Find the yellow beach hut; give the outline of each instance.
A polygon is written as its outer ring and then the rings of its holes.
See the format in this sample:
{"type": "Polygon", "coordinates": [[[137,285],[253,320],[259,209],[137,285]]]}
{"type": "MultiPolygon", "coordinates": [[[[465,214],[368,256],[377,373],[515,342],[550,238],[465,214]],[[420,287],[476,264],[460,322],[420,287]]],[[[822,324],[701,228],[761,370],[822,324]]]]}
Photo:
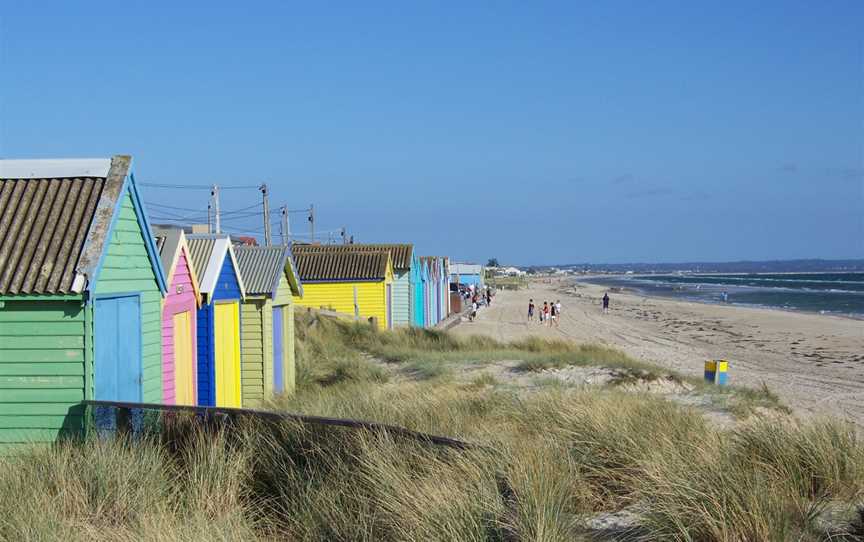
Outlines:
{"type": "Polygon", "coordinates": [[[200,277],[199,289],[201,294],[201,303],[197,313],[197,401],[200,406],[240,407],[242,403],[241,382],[240,317],[240,303],[245,297],[245,289],[229,236],[222,234],[189,234],[187,239],[193,266],[200,277]]]}
{"type": "Polygon", "coordinates": [[[388,251],[345,251],[344,246],[334,245],[331,251],[322,246],[294,244],[292,250],[300,280],[303,285],[303,295],[294,297],[295,304],[299,307],[324,308],[366,319],[374,318],[380,329],[392,329],[393,271],[392,259],[388,251]]]}

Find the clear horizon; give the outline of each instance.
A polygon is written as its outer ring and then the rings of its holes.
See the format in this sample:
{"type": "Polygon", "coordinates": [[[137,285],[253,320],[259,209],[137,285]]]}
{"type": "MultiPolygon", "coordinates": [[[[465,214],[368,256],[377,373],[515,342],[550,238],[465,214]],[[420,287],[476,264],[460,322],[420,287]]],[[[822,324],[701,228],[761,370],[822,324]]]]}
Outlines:
{"type": "MultiPolygon", "coordinates": [[[[146,184],[248,186],[223,192],[226,231],[261,236],[261,219],[248,211],[261,199],[255,185],[269,183],[272,210],[283,204],[298,210],[315,203],[319,241],[337,237],[343,225],[361,242],[413,242],[419,252],[484,263],[493,257],[512,265],[549,265],[560,261],[671,262],[864,258],[864,2],[736,2],[717,5],[623,2],[578,6],[563,2],[421,6],[387,2],[322,6],[271,2],[249,7],[149,3],[145,8],[106,2],[33,4],[13,1],[0,8],[0,65],[6,81],[0,93],[0,158],[96,157],[124,153],[134,155],[136,178],[146,184]]],[[[153,222],[206,216],[207,190],[143,187],[153,222]]],[[[294,213],[292,232],[309,233],[304,214],[294,213]]]]}

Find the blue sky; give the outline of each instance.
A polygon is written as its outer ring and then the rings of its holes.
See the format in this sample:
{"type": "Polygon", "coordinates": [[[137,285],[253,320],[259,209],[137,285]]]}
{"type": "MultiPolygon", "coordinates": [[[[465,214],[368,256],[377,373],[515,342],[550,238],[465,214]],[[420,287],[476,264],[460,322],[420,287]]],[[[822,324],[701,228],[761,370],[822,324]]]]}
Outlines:
{"type": "MultiPolygon", "coordinates": [[[[360,242],[409,241],[422,253],[479,261],[492,257],[508,263],[602,262],[864,257],[864,2],[431,2],[199,3],[47,3],[6,1],[0,5],[0,157],[83,157],[132,153],[138,180],[169,184],[270,185],[274,207],[284,202],[292,208],[316,205],[319,232],[347,226],[360,242]]],[[[144,188],[147,202],[206,210],[207,191],[144,188]]],[[[251,189],[225,191],[222,205],[228,212],[255,204],[259,193],[251,189]]],[[[237,230],[261,229],[260,220],[251,217],[230,223],[237,230]]],[[[303,215],[292,216],[292,229],[300,235],[308,230],[303,215]]]]}

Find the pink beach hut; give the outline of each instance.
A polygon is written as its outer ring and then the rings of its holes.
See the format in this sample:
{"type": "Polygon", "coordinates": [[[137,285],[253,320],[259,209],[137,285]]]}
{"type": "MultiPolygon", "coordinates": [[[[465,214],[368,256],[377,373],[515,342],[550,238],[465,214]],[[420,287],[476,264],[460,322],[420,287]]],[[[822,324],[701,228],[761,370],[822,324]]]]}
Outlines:
{"type": "Polygon", "coordinates": [[[180,228],[156,228],[153,232],[160,255],[161,262],[166,275],[168,290],[162,306],[163,403],[168,404],[197,405],[197,369],[196,358],[197,345],[196,336],[197,322],[196,317],[200,299],[199,286],[184,233],[180,228]]]}

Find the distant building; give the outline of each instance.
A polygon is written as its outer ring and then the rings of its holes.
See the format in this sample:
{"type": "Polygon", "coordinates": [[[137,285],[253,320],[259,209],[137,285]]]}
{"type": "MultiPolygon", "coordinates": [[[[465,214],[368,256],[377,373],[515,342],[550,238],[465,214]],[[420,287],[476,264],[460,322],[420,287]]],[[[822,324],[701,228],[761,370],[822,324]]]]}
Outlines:
{"type": "Polygon", "coordinates": [[[501,274],[508,276],[512,276],[512,277],[525,275],[525,272],[515,267],[507,267],[505,268],[500,268],[501,274]]]}
{"type": "Polygon", "coordinates": [[[450,282],[459,284],[480,286],[484,284],[483,273],[484,269],[482,265],[470,263],[459,263],[455,262],[450,265],[450,282]]]}

